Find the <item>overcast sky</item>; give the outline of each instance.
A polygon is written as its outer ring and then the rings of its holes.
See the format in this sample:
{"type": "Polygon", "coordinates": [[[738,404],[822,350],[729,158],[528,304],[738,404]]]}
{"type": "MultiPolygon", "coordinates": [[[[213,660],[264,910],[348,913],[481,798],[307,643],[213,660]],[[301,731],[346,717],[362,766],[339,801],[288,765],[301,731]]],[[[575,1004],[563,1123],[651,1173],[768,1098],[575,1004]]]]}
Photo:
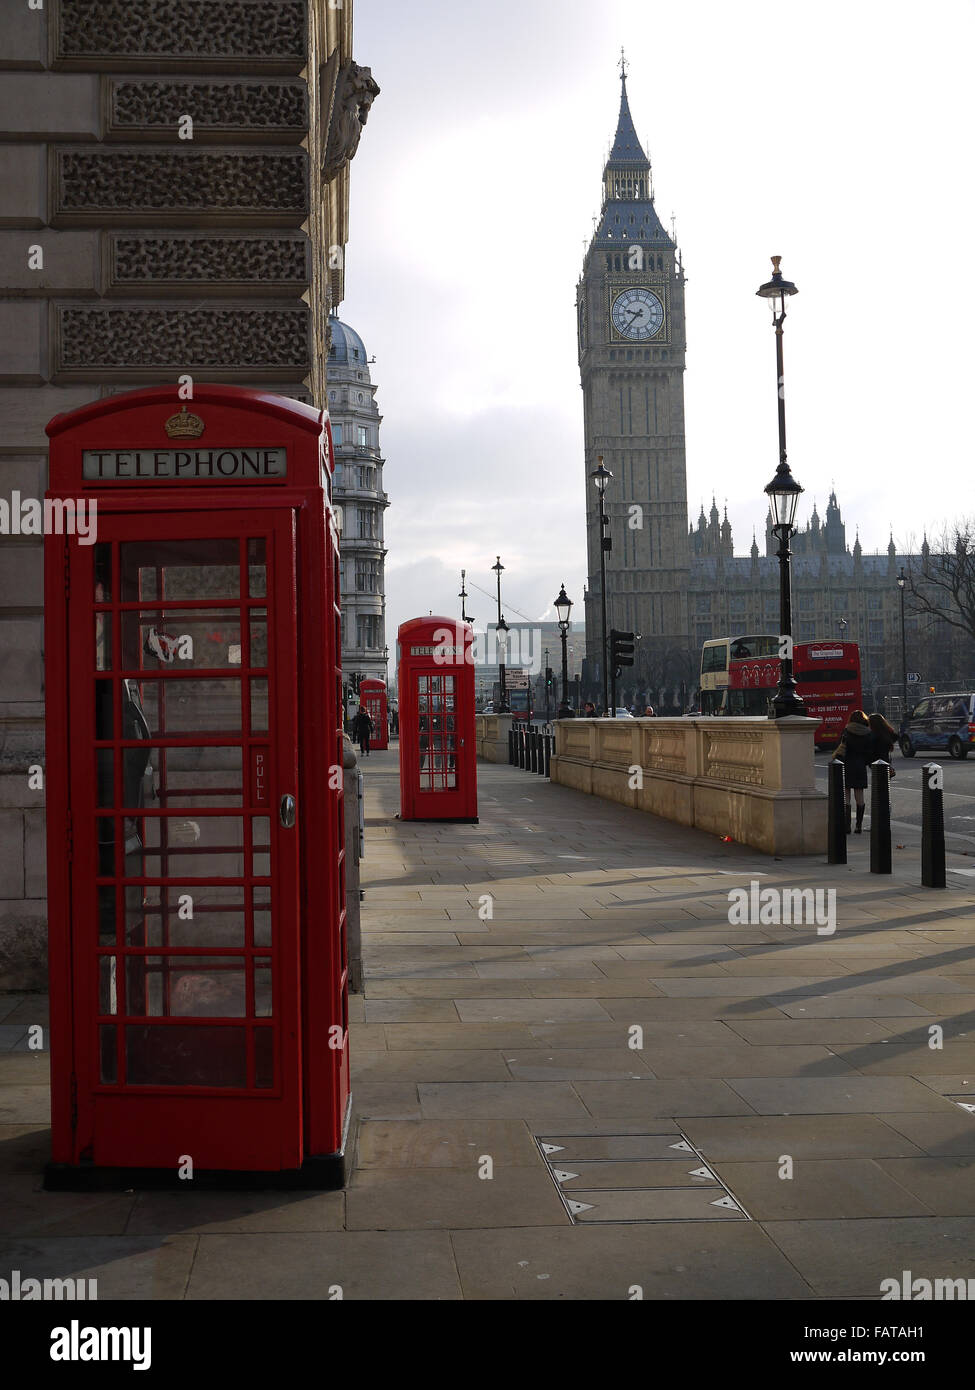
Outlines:
{"type": "MultiPolygon", "coordinates": [[[[506,616],[548,617],[561,581],[580,604],[586,576],[582,410],[575,337],[574,290],[600,201],[602,169],[619,114],[619,49],[625,45],[632,116],[653,164],[657,210],[668,229],[673,212],[687,279],[686,422],[689,512],[727,502],[738,554],[764,526],[764,488],[777,464],[774,343],[768,306],[754,294],[776,252],[801,293],[790,302],[785,342],[789,459],[802,486],[801,524],[835,483],[851,546],[857,527],[866,552],[886,547],[891,528],[899,546],[974,508],[972,489],[972,63],[975,14],[971,0],[934,0],[924,7],[895,0],[681,0],[665,5],[643,0],[519,0],[518,5],[440,0],[355,0],[355,54],[381,85],[353,166],[346,299],[340,312],[374,354],[387,492],[387,638],[418,612],[459,613],[460,572],[493,594],[491,566],[501,552],[506,616]]],[[[480,623],[494,616],[494,602],[474,589],[468,606],[480,623]]]]}

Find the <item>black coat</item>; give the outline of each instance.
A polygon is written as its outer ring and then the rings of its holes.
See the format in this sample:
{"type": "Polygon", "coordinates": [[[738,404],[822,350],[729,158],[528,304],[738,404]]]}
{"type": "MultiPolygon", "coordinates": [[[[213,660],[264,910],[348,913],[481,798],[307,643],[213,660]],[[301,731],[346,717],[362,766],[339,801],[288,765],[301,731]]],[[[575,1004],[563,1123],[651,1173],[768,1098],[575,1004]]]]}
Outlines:
{"type": "Polygon", "coordinates": [[[878,747],[878,740],[869,728],[858,724],[848,723],[844,731],[841,744],[834,756],[844,761],[844,781],[847,789],[865,789],[868,784],[868,766],[879,758],[886,759],[887,753],[886,739],[882,748],[878,747]]]}

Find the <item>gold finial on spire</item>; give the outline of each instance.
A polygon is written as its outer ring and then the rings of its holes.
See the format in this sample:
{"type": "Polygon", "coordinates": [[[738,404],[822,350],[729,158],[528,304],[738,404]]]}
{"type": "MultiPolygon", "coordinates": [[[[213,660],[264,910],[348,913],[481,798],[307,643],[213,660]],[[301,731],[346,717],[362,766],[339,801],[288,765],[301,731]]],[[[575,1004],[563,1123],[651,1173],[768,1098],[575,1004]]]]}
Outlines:
{"type": "Polygon", "coordinates": [[[623,47],[621,47],[621,56],[619,64],[621,76],[625,82],[627,67],[627,63],[625,57],[625,51],[623,47]]]}

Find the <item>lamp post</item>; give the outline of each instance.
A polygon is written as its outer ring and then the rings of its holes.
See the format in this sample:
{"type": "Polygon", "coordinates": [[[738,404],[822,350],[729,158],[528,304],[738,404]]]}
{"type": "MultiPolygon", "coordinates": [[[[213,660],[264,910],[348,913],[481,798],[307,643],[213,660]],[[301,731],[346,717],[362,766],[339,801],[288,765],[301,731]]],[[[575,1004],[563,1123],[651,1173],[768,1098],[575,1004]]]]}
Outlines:
{"type": "Polygon", "coordinates": [[[907,717],[907,674],[906,651],[905,600],[905,593],[907,582],[907,578],[902,565],[897,581],[900,592],[901,643],[902,653],[902,719],[907,717]]]}
{"type": "Polygon", "coordinates": [[[497,713],[509,713],[506,685],[505,661],[508,626],[503,618],[501,606],[501,574],[504,568],[500,561],[500,556],[497,556],[496,564],[492,568],[496,574],[497,582],[497,605],[498,615],[496,629],[499,657],[499,697],[497,713]]]}
{"type": "Polygon", "coordinates": [[[462,601],[462,622],[469,622],[473,623],[473,618],[466,613],[466,599],[468,595],[466,589],[466,570],[461,570],[462,585],[461,590],[458,595],[462,601]]]}
{"type": "Polygon", "coordinates": [[[784,279],[779,268],[781,256],[772,256],[773,277],[756,291],[757,295],[771,301],[776,344],[779,462],[775,476],[765,489],[772,511],[773,531],[779,539],[780,587],[780,630],[781,646],[779,683],[772,705],[775,718],[806,714],[805,706],[799,697],[793,673],[792,649],[791,578],[791,553],[789,542],[794,531],[794,521],[799,497],[803,490],[791,473],[787,460],[784,393],[783,328],[786,315],[785,299],[799,292],[794,284],[784,279]]]}
{"type": "Polygon", "coordinates": [[[563,581],[559,594],[554,602],[560,634],[561,642],[562,670],[562,702],[564,707],[569,707],[568,686],[568,663],[567,640],[572,602],[567,596],[563,581]]]}
{"type": "Polygon", "coordinates": [[[388,683],[389,648],[388,644],[384,646],[384,652],[385,682],[388,692],[388,683]]]}
{"type": "Polygon", "coordinates": [[[601,605],[601,656],[600,663],[603,691],[603,710],[606,715],[609,710],[609,683],[607,641],[607,609],[606,594],[605,553],[612,550],[612,539],[604,533],[609,523],[605,511],[605,489],[614,475],[603,466],[603,455],[597,457],[598,468],[590,475],[598,491],[600,528],[599,533],[600,551],[601,605]]]}

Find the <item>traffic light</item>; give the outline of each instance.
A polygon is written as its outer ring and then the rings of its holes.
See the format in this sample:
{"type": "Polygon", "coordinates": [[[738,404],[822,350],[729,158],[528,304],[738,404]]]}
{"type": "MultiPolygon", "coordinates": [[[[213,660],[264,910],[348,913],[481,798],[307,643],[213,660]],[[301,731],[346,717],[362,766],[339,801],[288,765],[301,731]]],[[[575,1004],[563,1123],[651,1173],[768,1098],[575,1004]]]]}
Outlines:
{"type": "Polygon", "coordinates": [[[610,629],[610,666],[612,670],[626,666],[634,666],[634,633],[610,629]]]}
{"type": "Polygon", "coordinates": [[[360,675],[356,672],[351,672],[349,675],[349,686],[352,692],[358,694],[360,675]]]}
{"type": "Polygon", "coordinates": [[[546,667],[545,674],[545,687],[547,691],[551,691],[554,685],[554,677],[552,667],[546,667]]]}

